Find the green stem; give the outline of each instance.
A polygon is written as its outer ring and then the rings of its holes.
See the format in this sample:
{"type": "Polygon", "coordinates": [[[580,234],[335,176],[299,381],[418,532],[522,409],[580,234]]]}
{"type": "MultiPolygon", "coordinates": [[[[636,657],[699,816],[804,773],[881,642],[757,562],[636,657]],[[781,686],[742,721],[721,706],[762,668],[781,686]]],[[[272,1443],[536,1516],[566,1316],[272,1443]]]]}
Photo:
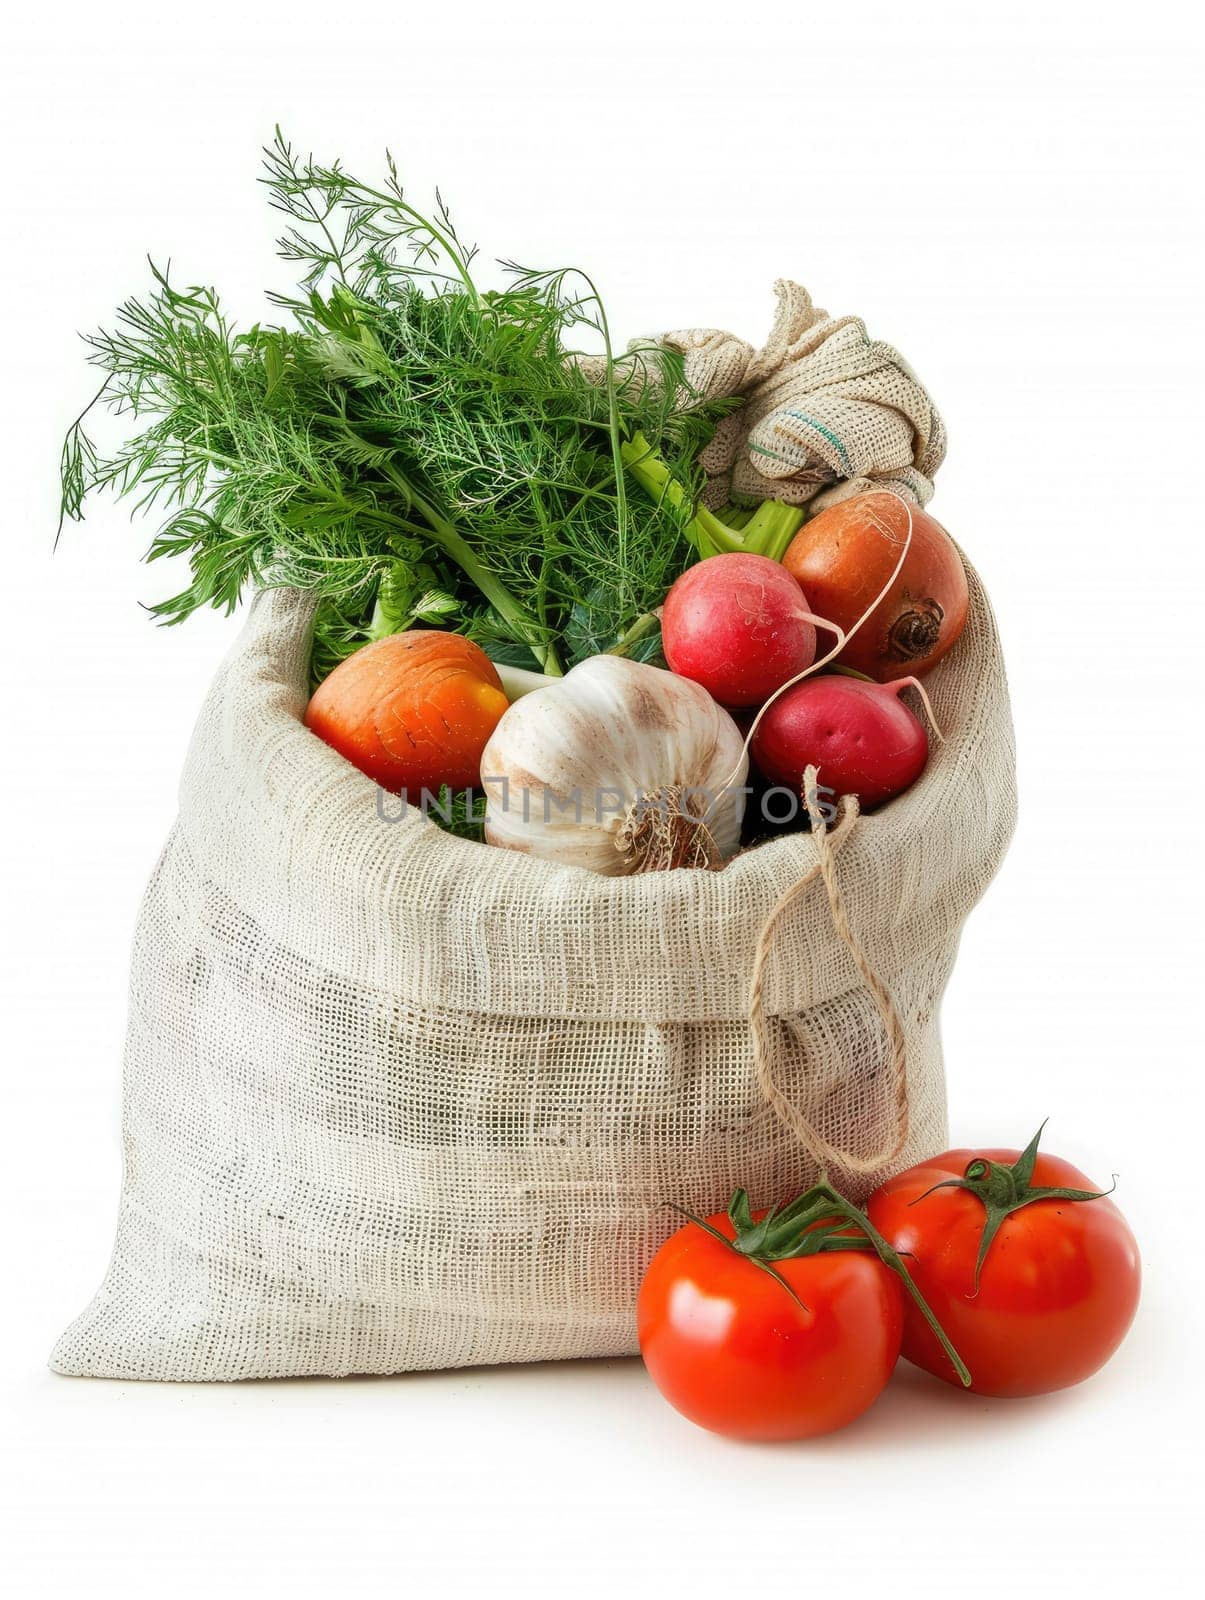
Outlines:
{"type": "Polygon", "coordinates": [[[473,306],[480,307],[482,303],[480,294],[470,274],[468,265],[461,252],[447,235],[428,217],[406,202],[400,193],[382,191],[368,185],[360,185],[362,193],[382,203],[384,208],[394,211],[397,215],[417,224],[428,232],[452,264],[473,306]]]}
{"type": "Polygon", "coordinates": [[[780,1263],[822,1253],[849,1250],[871,1250],[898,1277],[945,1352],[962,1384],[969,1387],[973,1378],[911,1276],[901,1256],[875,1228],[864,1211],[852,1204],[826,1183],[818,1183],[782,1209],[772,1208],[755,1221],[746,1191],[736,1189],[727,1211],[735,1232],[731,1240],[703,1220],[676,1208],[741,1256],[763,1269],[771,1271],[798,1301],[797,1294],[778,1268],[780,1263]]]}
{"type": "Polygon", "coordinates": [[[546,644],[537,646],[533,644],[531,648],[542,663],[545,675],[551,678],[559,678],[564,676],[564,668],[559,658],[555,643],[550,639],[546,644]]]}
{"type": "Polygon", "coordinates": [[[747,549],[781,562],[794,536],[804,521],[803,509],[777,500],[766,500],[758,507],[743,529],[743,539],[747,549]]]}
{"type": "Polygon", "coordinates": [[[734,531],[743,533],[745,528],[752,518],[756,508],[737,506],[729,504],[722,508],[717,514],[720,520],[734,531]]]}
{"type": "Polygon", "coordinates": [[[427,525],[432,536],[447,556],[456,563],[497,611],[500,617],[518,632],[544,665],[552,664],[559,674],[560,669],[554,647],[541,639],[537,621],[501,581],[484,567],[455,525],[432,506],[390,462],[380,468],[403,496],[408,508],[418,513],[427,525]]]}
{"type": "Polygon", "coordinates": [[[606,366],[606,388],[608,412],[608,431],[616,488],[616,511],[618,546],[618,568],[621,573],[627,574],[628,505],[624,463],[625,459],[614,365],[613,350],[607,315],[601,295],[590,276],[580,268],[569,269],[576,273],[589,288],[598,316],[598,327],[603,337],[606,366]]]}
{"type": "Polygon", "coordinates": [[[880,1260],[900,1277],[905,1289],[943,1349],[963,1386],[968,1388],[972,1382],[972,1375],[953,1345],[937,1317],[922,1294],[900,1256],[870,1222],[866,1214],[826,1187],[825,1191],[831,1200],[866,1237],[880,1260]]]}
{"type": "Polygon", "coordinates": [[[984,1207],[985,1218],[975,1264],[971,1299],[979,1294],[982,1269],[992,1244],[1005,1220],[1015,1212],[1039,1200],[1056,1199],[1073,1203],[1089,1202],[1104,1198],[1113,1191],[1092,1191],[1063,1186],[1036,1186],[1032,1183],[1041,1137],[1046,1125],[1044,1121],[1026,1148],[1011,1166],[985,1157],[976,1157],[967,1166],[962,1178],[945,1180],[935,1184],[909,1204],[916,1205],[938,1189],[959,1188],[974,1195],[984,1207]]]}
{"type": "MultiPolygon", "coordinates": [[[[677,509],[687,505],[687,493],[683,486],[673,475],[642,434],[636,433],[621,449],[622,460],[630,473],[652,499],[667,501],[677,509]]],[[[747,549],[741,538],[704,507],[699,506],[694,512],[684,531],[702,558],[720,553],[738,553],[747,549]]]]}
{"type": "Polygon", "coordinates": [[[367,631],[367,641],[373,642],[389,636],[397,631],[393,624],[387,616],[379,599],[374,604],[367,631]]]}
{"type": "Polygon", "coordinates": [[[543,663],[546,673],[552,676],[563,676],[563,670],[554,644],[555,630],[549,626],[548,611],[548,575],[552,566],[550,547],[550,525],[540,485],[531,481],[529,490],[541,524],[543,548],[543,554],[535,590],[535,601],[537,618],[543,637],[549,641],[543,651],[543,663]]]}
{"type": "Polygon", "coordinates": [[[659,619],[654,613],[646,612],[636,619],[625,631],[615,645],[610,648],[606,653],[618,656],[627,656],[634,646],[657,631],[660,625],[659,619]]]}
{"type": "MultiPolygon", "coordinates": [[[[684,531],[702,559],[721,553],[758,553],[780,562],[804,519],[803,509],[775,500],[767,500],[755,509],[727,508],[723,518],[701,506],[696,508],[684,531]]],[[[677,509],[687,505],[687,491],[644,437],[638,433],[620,449],[627,470],[653,500],[666,500],[677,509]]]]}

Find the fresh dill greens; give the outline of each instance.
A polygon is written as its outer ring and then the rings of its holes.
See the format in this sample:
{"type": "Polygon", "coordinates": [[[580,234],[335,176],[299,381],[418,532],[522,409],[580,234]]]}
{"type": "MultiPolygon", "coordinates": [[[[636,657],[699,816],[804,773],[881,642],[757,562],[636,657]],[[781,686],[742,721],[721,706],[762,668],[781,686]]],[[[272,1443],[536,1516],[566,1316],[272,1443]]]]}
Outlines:
{"type": "Polygon", "coordinates": [[[426,815],[446,831],[456,836],[484,843],[486,800],[485,792],[476,790],[454,791],[443,785],[436,800],[427,810],[426,815]]]}
{"type": "Polygon", "coordinates": [[[441,199],[428,217],[408,202],[391,158],[381,188],[295,153],[279,132],[264,156],[269,203],[288,219],[278,252],[299,271],[296,291],[268,297],[286,318],[237,331],[212,288],[180,288],[152,264],[153,289],[119,307],[113,328],[88,336],[89,359],[105,376],[96,404],[130,420],[135,431],[109,455],[85,431],[89,408],[66,435],[62,467],[62,516],[80,519],[88,496],[106,489],[167,513],[146,557],[184,556],[192,573],[187,589],[150,609],[171,624],[205,604],[231,611],[247,586],[297,585],[321,597],[313,666],[315,681],[366,639],[412,625],[454,628],[478,640],[495,658],[556,673],[602,649],[649,656],[658,646],[653,610],[693,554],[687,532],[698,482],[695,460],[721,412],[686,391],[680,356],[652,343],[614,362],[606,314],[594,284],[578,270],[538,271],[503,262],[504,287],[484,290],[441,199]],[[628,493],[621,451],[639,436],[687,491],[675,496],[628,493]],[[573,359],[583,338],[605,348],[607,381],[591,382],[573,359]]]}

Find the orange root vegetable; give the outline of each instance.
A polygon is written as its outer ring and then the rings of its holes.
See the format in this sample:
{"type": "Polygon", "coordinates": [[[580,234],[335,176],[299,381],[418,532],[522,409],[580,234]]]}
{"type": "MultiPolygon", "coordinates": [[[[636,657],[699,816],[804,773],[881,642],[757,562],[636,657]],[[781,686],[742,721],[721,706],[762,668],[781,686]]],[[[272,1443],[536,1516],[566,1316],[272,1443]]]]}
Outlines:
{"type": "Polygon", "coordinates": [[[481,753],[509,703],[494,665],[477,645],[457,634],[435,631],[408,631],[370,642],[343,661],[316,690],[305,713],[305,725],[384,789],[418,802],[424,789],[434,795],[442,785],[462,790],[478,783],[481,753]]]}
{"type": "MultiPolygon", "coordinates": [[[[912,507],[912,541],[901,570],[887,594],[837,657],[838,661],[881,682],[925,674],[954,645],[965,625],[968,608],[968,586],[960,555],[942,526],[918,508],[912,507]]],[[[907,537],[909,508],[894,494],[871,492],[846,500],[821,512],[801,529],[786,552],[784,565],[803,587],[814,609],[848,632],[889,579],[907,537]]]]}

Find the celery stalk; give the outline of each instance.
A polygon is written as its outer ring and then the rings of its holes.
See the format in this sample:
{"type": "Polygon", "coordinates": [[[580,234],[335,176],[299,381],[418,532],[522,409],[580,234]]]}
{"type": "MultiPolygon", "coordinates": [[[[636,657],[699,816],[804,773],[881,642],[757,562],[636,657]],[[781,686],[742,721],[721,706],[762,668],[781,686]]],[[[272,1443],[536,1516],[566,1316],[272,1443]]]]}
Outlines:
{"type": "MultiPolygon", "coordinates": [[[[781,562],[792,539],[805,519],[802,508],[774,500],[766,500],[754,510],[728,507],[724,518],[699,505],[684,531],[702,559],[723,553],[757,553],[781,562]]],[[[638,433],[620,447],[626,469],[653,500],[665,499],[677,508],[685,502],[686,491],[644,437],[638,433]]]]}

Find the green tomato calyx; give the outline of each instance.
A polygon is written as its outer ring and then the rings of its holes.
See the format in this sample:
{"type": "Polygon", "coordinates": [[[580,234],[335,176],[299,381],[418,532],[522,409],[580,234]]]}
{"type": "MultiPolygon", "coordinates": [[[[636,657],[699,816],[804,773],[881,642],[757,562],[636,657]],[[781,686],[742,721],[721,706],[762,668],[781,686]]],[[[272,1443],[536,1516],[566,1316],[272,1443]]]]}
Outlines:
{"type": "Polygon", "coordinates": [[[936,1183],[909,1204],[916,1205],[939,1189],[958,1188],[973,1195],[983,1204],[985,1217],[976,1259],[972,1292],[967,1298],[975,1298],[979,1293],[982,1268],[991,1246],[1005,1220],[1014,1213],[1039,1200],[1063,1200],[1077,1203],[1101,1199],[1112,1193],[1115,1183],[1106,1191],[1092,1191],[1066,1187],[1033,1185],[1032,1180],[1041,1137],[1046,1125],[1044,1120],[1027,1147],[1012,1165],[978,1157],[969,1162],[962,1177],[949,1179],[936,1183]]]}
{"type": "Polygon", "coordinates": [[[777,1263],[838,1251],[871,1251],[897,1276],[945,1351],[964,1386],[970,1386],[971,1375],[899,1255],[871,1223],[866,1213],[824,1182],[810,1188],[785,1207],[772,1206],[762,1217],[755,1220],[747,1192],[737,1188],[726,1211],[735,1231],[732,1239],[709,1222],[674,1204],[673,1209],[755,1267],[773,1276],[803,1311],[808,1309],[777,1263]]]}

